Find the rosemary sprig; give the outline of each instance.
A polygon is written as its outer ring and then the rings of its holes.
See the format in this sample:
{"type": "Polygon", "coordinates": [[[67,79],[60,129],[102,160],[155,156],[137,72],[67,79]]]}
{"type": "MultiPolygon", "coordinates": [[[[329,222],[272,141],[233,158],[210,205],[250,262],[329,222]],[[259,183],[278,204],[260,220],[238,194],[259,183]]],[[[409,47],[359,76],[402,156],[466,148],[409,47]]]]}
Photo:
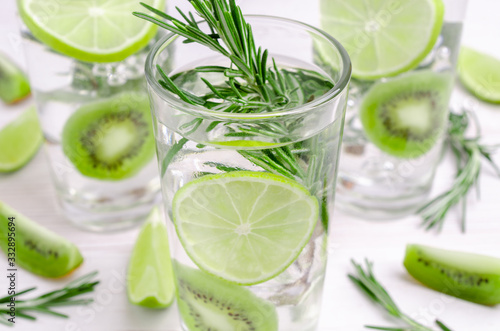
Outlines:
{"type": "Polygon", "coordinates": [[[91,281],[97,274],[97,272],[93,272],[76,279],[61,289],[49,292],[32,299],[17,300],[18,297],[37,289],[33,287],[10,296],[0,298],[0,324],[11,326],[14,324],[8,321],[10,317],[10,307],[6,306],[11,302],[11,300],[15,302],[15,316],[31,320],[37,320],[31,313],[36,313],[36,312],[48,314],[59,317],[66,318],[69,316],[52,310],[52,307],[82,305],[87,305],[94,301],[88,298],[84,299],[73,299],[73,298],[92,291],[99,281],[91,281]]]}
{"type": "MultiPolygon", "coordinates": [[[[364,326],[369,329],[392,331],[435,331],[419,323],[401,311],[387,291],[379,282],[375,277],[373,273],[373,263],[365,259],[366,270],[360,265],[353,260],[350,260],[354,266],[356,271],[355,275],[349,274],[348,276],[354,284],[358,286],[362,291],[376,303],[380,305],[391,315],[397,318],[397,319],[408,326],[404,327],[394,327],[364,326]]],[[[452,331],[440,321],[436,320],[435,322],[440,331],[452,331]]]]}
{"type": "Polygon", "coordinates": [[[470,111],[464,111],[459,114],[450,112],[449,118],[448,143],[455,157],[456,161],[457,172],[451,188],[424,205],[417,212],[423,219],[422,225],[426,227],[427,230],[435,228],[439,231],[441,230],[445,221],[448,211],[457,204],[461,204],[461,228],[462,232],[466,231],[466,203],[467,196],[472,187],[475,185],[479,195],[479,189],[477,185],[479,176],[481,172],[481,161],[486,160],[493,168],[499,177],[500,175],[500,170],[493,160],[492,155],[500,145],[489,146],[480,143],[481,138],[480,127],[476,117],[470,111]],[[471,117],[475,123],[476,132],[474,136],[470,138],[465,137],[470,121],[471,117]]]}

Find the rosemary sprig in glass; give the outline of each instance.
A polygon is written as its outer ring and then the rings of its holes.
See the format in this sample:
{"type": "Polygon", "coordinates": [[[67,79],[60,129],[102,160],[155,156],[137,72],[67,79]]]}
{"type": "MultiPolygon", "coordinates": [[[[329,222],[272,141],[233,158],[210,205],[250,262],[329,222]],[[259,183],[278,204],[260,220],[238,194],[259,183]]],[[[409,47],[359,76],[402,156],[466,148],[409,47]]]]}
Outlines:
{"type": "MultiPolygon", "coordinates": [[[[396,318],[403,323],[407,325],[406,327],[392,327],[366,326],[366,328],[370,329],[392,331],[434,331],[434,330],[419,323],[400,310],[400,309],[387,291],[379,282],[375,277],[373,273],[373,263],[367,260],[365,261],[366,265],[366,270],[364,268],[353,260],[351,261],[355,268],[356,272],[354,275],[350,274],[348,276],[354,284],[358,286],[362,291],[376,303],[382,306],[388,313],[396,318]]],[[[452,331],[448,327],[438,320],[434,321],[441,331],[452,331]]]]}
{"type": "Polygon", "coordinates": [[[457,172],[453,183],[450,189],[435,198],[420,208],[417,212],[423,219],[423,225],[427,230],[435,228],[439,231],[442,229],[447,214],[450,209],[457,204],[461,204],[461,229],[464,233],[466,229],[466,214],[467,196],[471,188],[475,186],[479,195],[479,189],[477,185],[478,179],[481,172],[481,164],[482,160],[486,160],[493,168],[499,177],[500,175],[500,170],[493,160],[492,155],[499,146],[497,145],[485,145],[480,143],[481,137],[480,127],[476,117],[469,111],[465,110],[459,114],[450,111],[449,120],[448,143],[456,160],[457,172]],[[476,135],[467,139],[466,134],[471,118],[475,121],[476,135]]]}
{"type": "Polygon", "coordinates": [[[68,319],[67,315],[52,310],[53,307],[71,306],[78,305],[87,305],[94,301],[88,298],[84,299],[75,299],[73,298],[94,290],[94,287],[100,282],[91,280],[97,275],[97,272],[93,272],[76,279],[61,289],[49,292],[32,299],[18,300],[18,297],[37,289],[33,287],[10,296],[0,298],[0,324],[11,326],[14,324],[9,322],[10,314],[10,307],[6,306],[13,300],[15,303],[15,316],[31,320],[37,320],[32,314],[38,312],[68,319]]]}

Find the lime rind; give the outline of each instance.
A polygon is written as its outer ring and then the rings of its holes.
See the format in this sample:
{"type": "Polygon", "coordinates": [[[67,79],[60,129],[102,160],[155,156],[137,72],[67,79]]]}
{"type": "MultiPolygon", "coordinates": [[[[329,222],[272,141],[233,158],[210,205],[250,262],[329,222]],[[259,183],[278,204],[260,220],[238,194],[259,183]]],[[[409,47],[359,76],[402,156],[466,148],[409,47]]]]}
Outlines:
{"type": "Polygon", "coordinates": [[[139,234],[132,252],[127,273],[127,292],[130,303],[150,308],[165,308],[171,305],[175,297],[175,286],[169,247],[169,243],[167,229],[158,208],[154,208],[148,217],[139,234]]]}
{"type": "Polygon", "coordinates": [[[500,60],[491,56],[466,47],[462,47],[458,62],[459,76],[461,82],[466,87],[468,91],[481,100],[492,103],[500,104],[500,60]]]}
{"type": "MultiPolygon", "coordinates": [[[[157,26],[145,21],[138,23],[132,24],[136,20],[141,21],[132,16],[132,11],[140,9],[139,2],[135,1],[122,2],[116,1],[104,2],[98,5],[93,1],[94,8],[89,3],[85,1],[80,4],[73,3],[66,5],[60,5],[49,14],[44,8],[53,8],[52,0],[20,0],[18,4],[19,13],[23,21],[34,36],[43,43],[60,53],[84,62],[117,62],[122,60],[144,48],[156,34],[157,26]],[[97,20],[97,17],[102,16],[102,11],[110,11],[109,16],[119,16],[126,17],[129,24],[122,22],[118,25],[112,20],[108,18],[97,20]],[[88,27],[85,32],[78,33],[78,26],[84,26],[88,27]],[[87,43],[93,43],[95,47],[89,48],[87,43]],[[140,29],[132,28],[141,25],[140,29]],[[94,30],[90,35],[87,31],[94,30]],[[61,31],[67,34],[61,36],[61,31]],[[87,23],[93,20],[92,25],[87,23]],[[111,43],[112,47],[107,46],[111,43]]],[[[145,2],[154,7],[165,8],[165,0],[150,0],[145,2]]]]}
{"type": "MultiPolygon", "coordinates": [[[[268,173],[247,171],[234,171],[234,172],[205,176],[192,181],[182,187],[176,192],[172,204],[174,224],[179,238],[187,254],[198,267],[208,273],[227,281],[241,285],[255,285],[276,277],[290,266],[297,258],[311,237],[319,215],[318,201],[306,188],[294,181],[284,177],[268,173]],[[284,215],[279,213],[289,208],[295,208],[306,212],[300,228],[301,211],[294,210],[294,217],[300,220],[294,222],[278,224],[276,231],[248,229],[241,220],[250,215],[256,215],[254,209],[257,204],[262,203],[258,199],[264,201],[260,211],[265,210],[281,203],[287,203],[268,215],[270,219],[279,219],[284,215]],[[191,204],[183,205],[187,198],[199,204],[211,204],[211,211],[204,210],[205,219],[201,219],[191,204]],[[228,184],[239,185],[241,189],[240,201],[254,199],[254,206],[242,205],[230,196],[238,190],[226,188],[228,184]],[[258,188],[260,183],[272,188],[269,196],[263,198],[262,187],[258,188]],[[261,248],[272,241],[273,250],[266,251],[261,248]],[[257,240],[252,237],[253,243],[261,243],[255,247],[249,238],[251,234],[261,238],[257,240]],[[219,218],[212,210],[222,211],[226,214],[219,218]],[[221,220],[232,216],[231,221],[222,225],[221,220]],[[205,241],[209,246],[194,248],[205,241]],[[189,224],[194,218],[201,221],[189,224]],[[185,213],[191,213],[186,221],[185,213]],[[199,190],[205,186],[205,193],[199,190]],[[236,262],[246,262],[237,266],[236,262]],[[215,192],[222,187],[224,191],[215,192]],[[289,200],[294,195],[296,200],[289,200]],[[240,216],[240,223],[235,219],[240,216]],[[207,199],[208,193],[213,195],[207,199]],[[223,210],[230,205],[234,206],[223,210]],[[247,244],[241,242],[246,240],[247,244]]],[[[274,226],[270,220],[270,227],[274,226]]]]}
{"type": "Polygon", "coordinates": [[[30,107],[16,119],[0,130],[0,172],[12,172],[18,170],[28,163],[32,159],[39,149],[43,141],[43,134],[38,119],[37,113],[35,107],[30,107]]]}
{"type": "Polygon", "coordinates": [[[322,0],[321,5],[322,16],[321,21],[322,28],[340,41],[347,50],[351,58],[353,66],[352,74],[354,78],[365,80],[373,80],[385,77],[394,76],[406,71],[416,68],[434,47],[439,36],[444,19],[444,5],[442,0],[426,0],[422,2],[408,2],[399,6],[394,2],[387,1],[382,4],[370,6],[371,2],[364,1],[322,0]],[[415,43],[419,40],[425,40],[419,44],[415,48],[415,43]]]}

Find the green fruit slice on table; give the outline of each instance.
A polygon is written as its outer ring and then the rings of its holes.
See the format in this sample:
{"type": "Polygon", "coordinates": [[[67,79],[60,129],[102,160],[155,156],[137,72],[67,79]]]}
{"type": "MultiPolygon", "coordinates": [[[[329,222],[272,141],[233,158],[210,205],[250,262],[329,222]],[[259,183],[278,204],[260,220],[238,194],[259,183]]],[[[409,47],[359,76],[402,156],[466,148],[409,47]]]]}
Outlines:
{"type": "Polygon", "coordinates": [[[464,86],[473,94],[477,97],[487,102],[496,103],[500,103],[500,60],[491,56],[481,53],[469,48],[462,47],[458,63],[459,77],[464,86]]]}
{"type": "Polygon", "coordinates": [[[406,1],[402,2],[392,1],[336,0],[321,0],[321,27],[335,38],[339,40],[349,53],[353,65],[352,76],[359,79],[375,79],[386,76],[392,76],[414,68],[424,59],[434,46],[440,33],[444,16],[444,5],[441,0],[406,1]]]}
{"type": "Polygon", "coordinates": [[[38,119],[35,107],[31,107],[26,110],[16,119],[0,130],[0,172],[11,172],[19,169],[29,162],[36,153],[43,141],[43,136],[38,119]]]}
{"type": "Polygon", "coordinates": [[[152,129],[152,123],[148,100],[146,95],[138,93],[123,93],[110,98],[87,104],[76,110],[67,121],[64,127],[62,137],[62,145],[64,153],[79,171],[86,176],[103,180],[119,180],[133,176],[149,163],[155,154],[154,139],[152,129]]]}
{"type": "Polygon", "coordinates": [[[170,306],[174,299],[175,294],[175,290],[167,229],[162,217],[158,208],[154,208],[142,228],[134,246],[129,264],[127,278],[127,287],[128,297],[131,303],[142,306],[152,308],[164,308],[170,306]]]}
{"type": "Polygon", "coordinates": [[[0,246],[9,258],[13,256],[8,254],[14,252],[11,248],[15,246],[15,265],[23,268],[35,274],[46,277],[55,278],[66,275],[82,264],[83,258],[79,250],[73,243],[29,219],[17,211],[0,201],[0,246]],[[11,220],[10,218],[14,218],[14,225],[10,224],[11,220]],[[10,234],[15,232],[15,236],[10,234]],[[15,237],[15,241],[10,238],[15,237]]]}
{"type": "Polygon", "coordinates": [[[367,92],[360,106],[359,115],[366,135],[370,141],[383,151],[393,156],[401,158],[416,158],[426,153],[438,142],[445,127],[448,101],[452,85],[452,78],[449,74],[435,73],[428,71],[415,71],[390,80],[377,83],[367,92]]]}
{"type": "Polygon", "coordinates": [[[492,257],[476,254],[446,250],[422,245],[411,244],[407,246],[404,265],[409,273],[416,279],[425,285],[433,289],[462,299],[481,304],[488,305],[500,304],[500,259],[492,257]]]}
{"type": "MultiPolygon", "coordinates": [[[[43,43],[63,54],[87,62],[113,62],[120,61],[142,49],[156,35],[157,26],[133,17],[132,12],[142,8],[139,2],[134,0],[116,1],[111,0],[87,1],[75,1],[56,4],[51,0],[19,0],[18,7],[21,18],[33,35],[43,43]]],[[[165,0],[146,0],[145,3],[156,8],[165,8],[165,0]]]]}
{"type": "Polygon", "coordinates": [[[247,285],[260,283],[276,276],[288,267],[298,256],[308,241],[318,220],[318,202],[305,188],[296,182],[280,176],[261,172],[236,171],[228,173],[205,176],[191,181],[176,192],[172,205],[173,220],[181,243],[189,256],[203,270],[229,281],[247,285]]]}
{"type": "Polygon", "coordinates": [[[275,308],[272,304],[258,297],[245,288],[214,277],[204,272],[174,262],[175,273],[178,280],[178,304],[180,313],[186,325],[190,331],[220,330],[229,331],[235,330],[242,331],[278,331],[278,319],[275,308]]]}
{"type": "Polygon", "coordinates": [[[10,104],[17,102],[25,98],[30,95],[30,86],[27,78],[25,74],[8,58],[4,54],[0,52],[0,97],[5,103],[10,104]]]}

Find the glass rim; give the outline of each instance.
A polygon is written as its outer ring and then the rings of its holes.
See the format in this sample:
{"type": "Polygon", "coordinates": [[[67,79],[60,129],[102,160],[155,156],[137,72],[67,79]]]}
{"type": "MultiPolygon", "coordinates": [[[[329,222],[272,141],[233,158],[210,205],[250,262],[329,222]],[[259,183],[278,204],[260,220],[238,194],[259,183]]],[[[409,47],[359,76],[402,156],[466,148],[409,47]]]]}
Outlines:
{"type": "Polygon", "coordinates": [[[346,50],[339,41],[324,31],[309,24],[292,19],[268,15],[245,15],[245,17],[252,18],[259,18],[290,23],[305,30],[311,30],[323,36],[339,53],[342,60],[342,74],[336,84],[329,91],[313,101],[291,108],[283,110],[263,113],[229,113],[212,110],[201,106],[193,105],[182,100],[176,95],[162,87],[154,76],[156,67],[154,63],[155,59],[163,50],[168,41],[176,39],[180,35],[170,32],[158,40],[152,47],[147,56],[145,64],[145,73],[147,82],[150,88],[165,101],[175,107],[191,113],[195,113],[203,117],[212,117],[235,120],[249,120],[273,118],[287,116],[302,114],[307,112],[324,103],[334,99],[347,89],[351,76],[352,67],[350,58],[346,50]]]}

